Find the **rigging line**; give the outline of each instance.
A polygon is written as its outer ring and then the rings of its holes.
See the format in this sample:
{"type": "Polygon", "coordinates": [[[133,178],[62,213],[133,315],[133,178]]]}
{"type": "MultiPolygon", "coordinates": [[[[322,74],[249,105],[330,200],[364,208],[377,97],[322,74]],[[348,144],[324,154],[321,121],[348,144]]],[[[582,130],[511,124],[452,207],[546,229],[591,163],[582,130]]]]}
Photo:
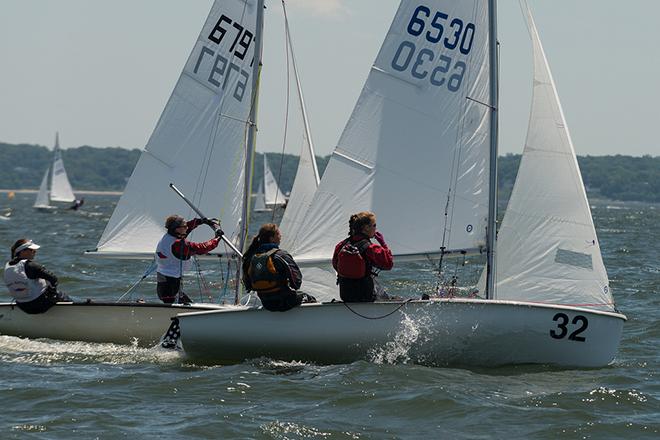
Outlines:
{"type": "MultiPolygon", "coordinates": [[[[286,73],[286,93],[285,116],[283,139],[277,180],[278,182],[278,188],[281,181],[282,172],[283,168],[284,154],[286,147],[288,132],[289,113],[290,101],[290,84],[291,80],[290,75],[289,44],[288,43],[289,39],[288,28],[288,19],[284,0],[281,1],[284,15],[285,33],[286,73]]],[[[274,222],[279,193],[279,190],[275,196],[275,206],[273,209],[271,217],[271,223],[274,222]]],[[[265,183],[265,174],[264,176],[264,185],[265,183]]],[[[265,184],[264,186],[264,192],[265,190],[265,184]]]]}
{"type": "Polygon", "coordinates": [[[347,302],[343,302],[344,306],[350,311],[354,314],[362,318],[372,320],[377,320],[385,318],[395,313],[405,306],[405,305],[411,301],[413,301],[411,297],[400,304],[397,308],[390,312],[384,315],[377,317],[371,317],[363,315],[350,307],[347,302]]]}
{"type": "Polygon", "coordinates": [[[156,270],[157,266],[155,256],[145,271],[143,275],[137,282],[130,286],[128,290],[115,301],[116,303],[120,302],[123,298],[129,294],[148,276],[156,270]]]}

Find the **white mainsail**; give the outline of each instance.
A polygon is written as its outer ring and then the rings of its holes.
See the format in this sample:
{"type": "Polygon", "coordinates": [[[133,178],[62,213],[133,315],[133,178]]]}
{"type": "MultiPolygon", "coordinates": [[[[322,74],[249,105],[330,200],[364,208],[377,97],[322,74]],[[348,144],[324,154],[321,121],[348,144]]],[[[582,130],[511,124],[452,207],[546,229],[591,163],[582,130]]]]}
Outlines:
{"type": "Polygon", "coordinates": [[[309,209],[305,223],[293,234],[299,237],[291,250],[298,261],[327,261],[331,256],[336,242],[347,235],[349,215],[369,209],[377,214],[379,227],[384,233],[395,255],[423,258],[441,251],[479,251],[485,246],[488,211],[490,109],[489,102],[488,1],[427,1],[428,6],[407,2],[401,4],[351,116],[328,165],[309,209]]]}
{"type": "Polygon", "coordinates": [[[42,179],[36,199],[33,207],[38,208],[49,208],[48,182],[50,167],[46,169],[46,170],[42,179]]]}
{"type": "Polygon", "coordinates": [[[265,202],[267,206],[273,206],[282,205],[286,202],[286,198],[280,189],[268,164],[266,153],[263,156],[263,172],[264,192],[265,202]]]}
{"type": "Polygon", "coordinates": [[[594,308],[610,311],[615,309],[580,170],[551,72],[530,10],[526,3],[521,2],[527,22],[533,45],[534,72],[532,105],[526,141],[516,180],[498,236],[495,299],[549,303],[594,308]]]}
{"type": "Polygon", "coordinates": [[[54,160],[52,168],[50,191],[50,200],[56,202],[72,202],[76,200],[71,186],[63,163],[61,151],[59,144],[59,134],[56,132],[56,136],[54,152],[54,160]]]}
{"type": "MultiPolygon", "coordinates": [[[[227,237],[238,240],[245,188],[246,136],[253,92],[253,64],[259,58],[255,56],[255,38],[257,27],[257,0],[226,0],[215,2],[204,25],[168,102],[136,166],[124,192],[98,244],[98,253],[122,256],[153,254],[157,242],[164,232],[163,226],[166,216],[176,213],[188,217],[193,215],[190,209],[168,186],[171,181],[203,212],[210,217],[220,218],[227,237]]],[[[211,231],[207,228],[198,228],[190,237],[197,241],[211,238],[211,231]]]]}

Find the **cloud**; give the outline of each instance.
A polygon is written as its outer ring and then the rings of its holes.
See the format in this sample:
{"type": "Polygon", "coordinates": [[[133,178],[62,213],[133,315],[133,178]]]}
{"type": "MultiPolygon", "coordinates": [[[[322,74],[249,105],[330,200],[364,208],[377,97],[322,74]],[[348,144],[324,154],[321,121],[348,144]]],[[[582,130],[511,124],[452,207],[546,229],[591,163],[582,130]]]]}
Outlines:
{"type": "Polygon", "coordinates": [[[346,0],[288,0],[286,3],[296,8],[307,10],[316,15],[327,17],[339,17],[347,15],[349,11],[347,6],[343,5],[346,0]]]}

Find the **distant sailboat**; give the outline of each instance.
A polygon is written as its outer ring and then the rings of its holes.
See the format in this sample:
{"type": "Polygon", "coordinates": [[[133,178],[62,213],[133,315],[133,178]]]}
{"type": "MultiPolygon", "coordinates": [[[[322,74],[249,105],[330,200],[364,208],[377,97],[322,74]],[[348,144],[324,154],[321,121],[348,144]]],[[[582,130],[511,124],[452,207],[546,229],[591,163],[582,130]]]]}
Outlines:
{"type": "Polygon", "coordinates": [[[263,182],[260,182],[258,186],[258,192],[253,195],[254,199],[253,212],[269,212],[273,210],[266,206],[265,199],[265,195],[263,189],[263,182]]]}
{"type": "Polygon", "coordinates": [[[63,163],[59,141],[59,133],[56,133],[53,162],[51,166],[46,170],[42,179],[38,193],[33,207],[39,209],[55,209],[55,206],[50,205],[50,202],[66,202],[70,203],[76,200],[63,163]]]}
{"type": "Polygon", "coordinates": [[[268,164],[266,155],[264,153],[263,158],[263,183],[265,204],[267,208],[272,208],[285,205],[287,198],[281,191],[268,164]]]}

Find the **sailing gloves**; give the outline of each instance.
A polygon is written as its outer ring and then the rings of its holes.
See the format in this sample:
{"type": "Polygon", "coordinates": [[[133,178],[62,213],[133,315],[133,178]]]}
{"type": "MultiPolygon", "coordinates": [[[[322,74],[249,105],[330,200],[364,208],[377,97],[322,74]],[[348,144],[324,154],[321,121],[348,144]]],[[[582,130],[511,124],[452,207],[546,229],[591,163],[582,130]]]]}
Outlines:
{"type": "Polygon", "coordinates": [[[382,247],[387,247],[384,237],[380,231],[376,231],[378,232],[375,232],[374,237],[382,247]]]}
{"type": "Polygon", "coordinates": [[[215,237],[217,238],[221,238],[224,234],[224,233],[221,228],[217,227],[219,228],[215,229],[215,237]]]}
{"type": "Polygon", "coordinates": [[[214,218],[208,219],[210,218],[202,218],[201,221],[202,223],[207,225],[213,228],[217,227],[219,224],[219,223],[218,219],[214,218]]]}

